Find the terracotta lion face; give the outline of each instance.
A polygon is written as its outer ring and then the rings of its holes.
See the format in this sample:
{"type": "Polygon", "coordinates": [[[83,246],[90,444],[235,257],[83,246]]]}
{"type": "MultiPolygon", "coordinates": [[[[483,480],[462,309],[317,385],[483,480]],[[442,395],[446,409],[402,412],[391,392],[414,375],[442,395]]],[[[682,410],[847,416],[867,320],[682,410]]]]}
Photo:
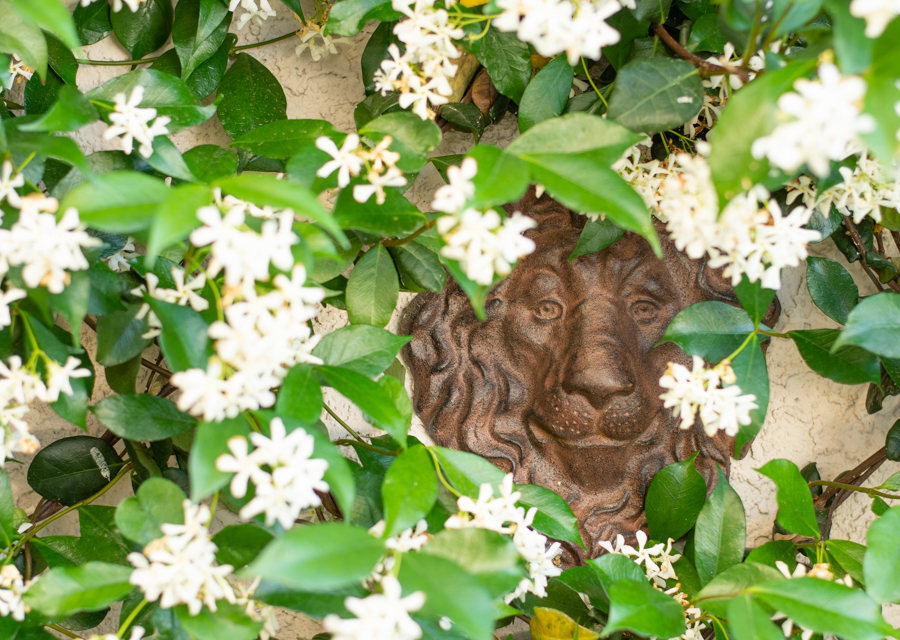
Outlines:
{"type": "Polygon", "coordinates": [[[535,483],[556,491],[569,503],[579,520],[587,551],[569,544],[567,561],[598,555],[598,543],[621,533],[629,537],[645,524],[643,508],[646,489],[656,471],[699,450],[697,465],[712,490],[717,478],[715,462],[727,472],[733,440],[723,434],[710,439],[698,424],[689,430],[680,430],[670,410],[664,409],[658,382],[670,361],[690,365],[690,358],[672,343],[657,346],[674,315],[687,306],[707,299],[737,303],[732,289],[716,272],[676,251],[658,226],[665,258],[656,259],[647,240],[630,233],[602,252],[568,260],[576,246],[584,220],[547,197],[535,198],[531,192],[510,208],[534,217],[540,225],[530,233],[538,248],[487,296],[485,323],[476,318],[464,293],[452,281],[441,294],[420,294],[407,313],[406,328],[414,336],[404,354],[415,383],[414,407],[439,444],[484,456],[514,476],[517,483],[535,483]]]}

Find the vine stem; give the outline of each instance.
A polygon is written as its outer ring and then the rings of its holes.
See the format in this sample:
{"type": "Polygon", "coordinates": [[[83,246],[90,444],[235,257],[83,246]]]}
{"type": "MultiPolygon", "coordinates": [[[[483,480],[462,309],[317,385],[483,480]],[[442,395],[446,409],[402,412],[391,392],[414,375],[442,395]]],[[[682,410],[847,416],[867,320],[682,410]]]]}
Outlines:
{"type": "Polygon", "coordinates": [[[56,624],[50,624],[44,625],[48,628],[51,629],[69,637],[81,640],[81,637],[70,631],[56,624]]]}
{"type": "Polygon", "coordinates": [[[116,635],[121,638],[140,612],[148,603],[147,599],[143,599],[132,611],[124,622],[120,626],[116,635]]]}
{"type": "Polygon", "coordinates": [[[435,221],[429,221],[416,231],[410,235],[403,238],[393,240],[389,239],[382,240],[381,244],[388,247],[393,246],[400,246],[408,243],[412,241],[420,235],[434,226],[435,221]]]}
{"type": "Polygon", "coordinates": [[[234,53],[251,49],[274,43],[288,39],[296,35],[296,30],[272,39],[236,47],[231,51],[234,53]]]}
{"type": "Polygon", "coordinates": [[[700,70],[701,74],[706,76],[715,75],[726,75],[733,74],[737,76],[746,84],[749,80],[749,73],[744,69],[733,67],[726,67],[711,63],[688,51],[670,35],[663,25],[655,23],[651,23],[651,30],[670,48],[683,59],[695,65],[700,70]]]}
{"type": "Polygon", "coordinates": [[[322,404],[327,413],[345,429],[359,442],[364,443],[363,438],[355,431],[343,420],[326,404],[322,404]]]}
{"type": "Polygon", "coordinates": [[[377,447],[363,441],[352,440],[348,439],[340,439],[333,441],[333,444],[344,446],[353,446],[358,447],[384,455],[395,457],[399,455],[399,451],[391,451],[377,447]]]}
{"type": "Polygon", "coordinates": [[[730,355],[724,359],[730,362],[738,355],[742,352],[744,348],[748,345],[752,338],[756,335],[757,331],[754,331],[747,335],[743,343],[730,355]]]}
{"type": "Polygon", "coordinates": [[[129,461],[111,481],[96,493],[89,497],[63,509],[39,524],[29,529],[8,556],[12,559],[19,552],[24,545],[28,543],[35,534],[56,520],[73,511],[92,503],[103,495],[116,484],[123,477],[130,471],[132,465],[129,461]]]}
{"type": "Polygon", "coordinates": [[[826,486],[841,489],[847,491],[852,491],[864,493],[870,496],[876,496],[888,499],[900,499],[900,495],[889,494],[878,491],[877,489],[860,487],[853,485],[843,483],[827,481],[813,481],[808,483],[810,487],[819,486],[826,486]]]}
{"type": "Polygon", "coordinates": [[[100,60],[80,59],[76,58],[76,62],[87,65],[100,66],[126,66],[145,64],[154,62],[159,59],[160,56],[146,58],[127,60],[100,60]]]}
{"type": "Polygon", "coordinates": [[[584,69],[586,77],[590,85],[603,103],[608,110],[608,104],[605,98],[597,87],[589,73],[585,58],[582,58],[582,65],[584,69]]]}
{"type": "Polygon", "coordinates": [[[436,455],[430,446],[426,448],[432,458],[435,468],[437,476],[441,483],[454,495],[458,498],[462,497],[462,494],[457,491],[446,479],[443,474],[441,467],[436,455]]]}

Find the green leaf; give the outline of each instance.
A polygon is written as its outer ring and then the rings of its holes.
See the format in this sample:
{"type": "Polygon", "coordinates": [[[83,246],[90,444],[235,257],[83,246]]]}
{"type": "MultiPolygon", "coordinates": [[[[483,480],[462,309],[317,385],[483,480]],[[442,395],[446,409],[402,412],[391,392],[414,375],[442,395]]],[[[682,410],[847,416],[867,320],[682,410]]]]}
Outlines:
{"type": "Polygon", "coordinates": [[[97,362],[106,367],[122,364],[141,354],[153,341],[141,337],[148,329],[146,317],[139,320],[135,317],[140,312],[140,305],[128,306],[125,311],[117,311],[100,316],[97,325],[97,362]]]}
{"type": "Polygon", "coordinates": [[[372,421],[377,427],[386,430],[402,448],[406,448],[406,436],[409,426],[408,422],[396,407],[392,399],[383,388],[362,374],[341,367],[319,366],[315,368],[327,385],[332,387],[359,407],[372,421]]]}
{"type": "Polygon", "coordinates": [[[569,541],[575,542],[584,547],[578,525],[578,520],[567,503],[555,493],[541,486],[528,484],[529,485],[516,485],[516,490],[522,494],[517,503],[529,510],[533,507],[537,508],[533,523],[532,528],[556,540],[569,541]]]}
{"type": "Polygon", "coordinates": [[[19,55],[26,65],[35,69],[41,79],[47,78],[48,56],[47,42],[39,27],[16,11],[9,0],[3,0],[0,4],[0,48],[0,52],[19,55]]]}
{"type": "Polygon", "coordinates": [[[287,120],[287,103],[283,89],[273,74],[255,58],[246,53],[240,53],[222,80],[218,91],[219,101],[218,116],[226,132],[234,140],[255,128],[279,120],[287,120]]]}
{"type": "Polygon", "coordinates": [[[780,629],[772,622],[768,613],[748,595],[742,595],[730,600],[726,613],[730,623],[729,627],[736,640],[782,640],[784,636],[780,629]]]}
{"type": "Polygon", "coordinates": [[[10,479],[8,473],[4,470],[0,469],[0,536],[2,536],[6,547],[10,547],[11,539],[17,535],[13,521],[15,508],[13,501],[13,496],[10,479]]]}
{"type": "Polygon", "coordinates": [[[333,212],[334,218],[340,226],[346,229],[357,229],[377,236],[400,237],[408,235],[423,225],[427,220],[420,210],[396,190],[390,187],[386,192],[386,199],[380,206],[374,197],[363,203],[357,202],[353,196],[353,189],[348,187],[340,191],[333,212]]]}
{"type": "Polygon", "coordinates": [[[480,42],[480,46],[475,54],[477,59],[485,68],[490,77],[492,83],[498,92],[518,103],[522,102],[525,89],[531,78],[531,61],[528,46],[517,37],[515,33],[498,31],[495,27],[490,27],[480,42]]]}
{"type": "Polygon", "coordinates": [[[774,540],[766,543],[752,550],[746,557],[745,562],[754,562],[776,568],[775,561],[781,561],[786,563],[792,572],[796,563],[795,557],[797,551],[793,542],[789,540],[774,540]]]}
{"type": "Polygon", "coordinates": [[[631,132],[624,127],[600,117],[583,113],[572,113],[547,120],[533,127],[513,141],[506,150],[508,154],[516,155],[525,159],[537,157],[547,154],[554,156],[565,154],[588,156],[607,168],[620,158],[623,152],[641,139],[640,135],[631,132]]]}
{"type": "Polygon", "coordinates": [[[588,219],[580,235],[576,248],[569,257],[570,261],[581,256],[599,252],[615,243],[624,234],[624,230],[609,220],[601,219],[594,221],[588,219]]]}
{"type": "Polygon", "coordinates": [[[351,272],[346,290],[346,301],[350,322],[356,324],[367,324],[383,326],[389,322],[397,303],[399,290],[399,281],[397,272],[389,253],[385,247],[378,243],[362,256],[351,272]]]}
{"type": "Polygon", "coordinates": [[[437,148],[441,140],[440,128],[431,120],[423,120],[413,113],[406,111],[400,111],[380,116],[370,121],[359,129],[359,134],[379,143],[388,134],[393,138],[389,150],[400,153],[401,157],[397,162],[397,167],[406,172],[417,172],[426,165],[426,155],[437,148]]]}
{"type": "Polygon", "coordinates": [[[237,416],[218,423],[202,422],[196,431],[189,461],[189,474],[191,486],[191,499],[196,502],[217,491],[228,484],[233,474],[218,471],[215,466],[216,459],[221,455],[229,453],[227,442],[229,438],[237,436],[247,437],[251,431],[245,416],[237,416]]]}
{"type": "Polygon", "coordinates": [[[473,497],[478,497],[480,486],[484,483],[489,483],[496,493],[504,476],[501,470],[483,458],[473,454],[441,447],[430,447],[437,456],[445,476],[449,481],[461,494],[473,497]]]}
{"type": "Polygon", "coordinates": [[[177,410],[173,402],[167,399],[147,394],[112,395],[90,408],[101,423],[116,435],[130,440],[149,441],[162,440],[183,433],[196,426],[197,420],[177,410]]]}
{"type": "Polygon", "coordinates": [[[400,41],[393,32],[394,22],[381,22],[376,27],[367,41],[360,60],[360,67],[365,88],[366,97],[376,93],[374,75],[380,67],[382,61],[389,58],[388,47],[392,44],[401,45],[400,41]]]}
{"type": "Polygon", "coordinates": [[[138,5],[137,11],[125,11],[113,12],[110,17],[113,30],[120,44],[131,53],[133,59],[139,59],[161,48],[166,42],[172,31],[173,23],[173,9],[171,0],[148,0],[138,5]]]}
{"type": "Polygon", "coordinates": [[[186,80],[199,65],[216,53],[226,36],[231,19],[228,9],[221,0],[187,0],[176,5],[172,35],[175,49],[181,62],[181,77],[186,80]]]}
{"type": "Polygon", "coordinates": [[[438,254],[417,241],[413,241],[402,245],[388,247],[390,253],[406,288],[417,290],[425,290],[439,292],[444,288],[447,278],[446,272],[441,264],[438,254]]]}
{"type": "Polygon", "coordinates": [[[425,604],[417,614],[423,617],[433,617],[448,616],[453,622],[454,627],[466,633],[471,640],[488,640],[491,636],[493,613],[493,606],[490,594],[477,578],[469,574],[456,564],[446,559],[422,553],[405,555],[400,566],[399,580],[403,586],[405,595],[419,590],[426,594],[425,604]]]}
{"type": "Polygon", "coordinates": [[[898,140],[891,133],[900,128],[900,116],[893,107],[900,98],[900,90],[897,86],[897,59],[892,53],[895,48],[900,27],[893,23],[876,42],[872,68],[866,77],[867,87],[864,105],[864,113],[871,116],[876,124],[874,130],[861,136],[867,147],[886,164],[891,163],[898,149],[898,140]]]}
{"type": "Polygon", "coordinates": [[[574,76],[574,70],[568,62],[566,55],[559,55],[542,68],[525,89],[519,108],[518,121],[520,132],[524,132],[538,123],[561,114],[567,104],[574,76]]]}
{"type": "Polygon", "coordinates": [[[56,501],[69,506],[98,492],[119,472],[124,463],[109,443],[102,439],[86,436],[73,436],[55,441],[41,449],[35,456],[28,470],[28,484],[40,495],[48,500],[56,501]]]}
{"type": "Polygon", "coordinates": [[[859,290],[852,277],[842,265],[835,261],[826,258],[816,257],[808,257],[807,262],[807,287],[812,300],[821,311],[840,324],[846,324],[848,316],[859,300],[859,290]]]}
{"type": "MultiPolygon", "coordinates": [[[[124,93],[129,97],[135,86],[143,86],[145,90],[140,106],[146,108],[151,107],[157,109],[158,116],[166,116],[172,119],[167,127],[171,134],[207,121],[217,111],[214,104],[206,106],[201,105],[196,95],[181,79],[168,73],[152,69],[140,69],[116,77],[85,94],[88,99],[109,103],[112,107],[115,94],[124,93]]],[[[148,0],[145,7],[152,1],[169,3],[169,0],[148,0]]]]}
{"type": "Polygon", "coordinates": [[[515,201],[522,197],[529,184],[528,165],[515,156],[508,154],[496,147],[488,145],[478,145],[468,153],[468,157],[476,159],[478,172],[472,181],[476,191],[468,203],[470,207],[481,208],[493,207],[515,201]]]}
{"type": "Polygon", "coordinates": [[[439,114],[441,118],[454,125],[456,129],[467,132],[472,133],[476,144],[477,144],[483,134],[484,130],[491,122],[489,117],[483,114],[478,107],[471,103],[461,103],[456,102],[444,104],[440,107],[439,114]]]}
{"type": "Polygon", "coordinates": [[[853,578],[857,583],[865,584],[864,569],[864,558],[866,551],[866,546],[846,540],[828,540],[828,551],[837,562],[841,568],[853,578]]]}
{"type": "Polygon", "coordinates": [[[116,509],[115,522],[123,536],[143,546],[162,536],[161,525],[167,523],[184,524],[184,513],[182,504],[186,496],[175,483],[158,477],[147,479],[141,484],[134,497],[124,499],[116,509]]]}
{"type": "Polygon", "coordinates": [[[787,333],[793,339],[801,355],[808,366],[820,375],[841,384],[862,384],[867,382],[878,385],[881,380],[881,366],[877,357],[861,348],[852,346],[843,347],[832,353],[834,344],[842,333],[836,329],[793,330],[787,333]]]}
{"type": "Polygon", "coordinates": [[[183,154],[183,158],[192,174],[202,181],[208,183],[216,180],[234,175],[238,167],[238,158],[236,154],[216,145],[208,144],[194,147],[183,154]]]}
{"type": "Polygon", "coordinates": [[[866,24],[863,19],[850,15],[849,4],[838,0],[825,0],[825,8],[832,17],[833,40],[838,65],[844,75],[859,74],[867,70],[872,61],[875,40],[867,37],[864,32],[866,24]]]}
{"type": "Polygon", "coordinates": [[[900,569],[900,507],[893,507],[887,511],[869,527],[866,539],[867,544],[863,566],[866,587],[869,595],[879,603],[896,602],[900,599],[900,582],[896,579],[900,569]]]}
{"type": "Polygon", "coordinates": [[[14,9],[27,19],[41,28],[53,34],[58,38],[70,49],[80,49],[81,45],[72,16],[68,12],[65,5],[56,0],[8,0],[14,9]]]}
{"type": "Polygon", "coordinates": [[[289,158],[304,150],[310,142],[314,143],[319,136],[344,136],[327,121],[306,119],[296,120],[285,120],[281,119],[255,128],[236,139],[229,146],[257,155],[277,159],[284,159],[289,158]]]}
{"type": "Polygon", "coordinates": [[[42,134],[22,134],[13,138],[7,130],[9,152],[28,154],[34,153],[45,155],[75,167],[87,176],[91,176],[92,172],[77,144],[69,138],[62,136],[57,136],[42,134]]]}
{"type": "Polygon", "coordinates": [[[96,560],[132,567],[125,557],[131,550],[115,528],[115,507],[87,505],[78,509],[80,529],[80,537],[66,536],[46,536],[34,539],[32,543],[37,545],[42,555],[51,567],[74,567],[96,560]]]}
{"type": "Polygon", "coordinates": [[[318,421],[323,409],[323,402],[319,381],[311,364],[301,363],[291,368],[282,384],[281,391],[278,395],[275,407],[276,413],[282,416],[289,416],[297,420],[305,426],[313,425],[318,421]]]}
{"type": "Polygon", "coordinates": [[[895,462],[900,461],[900,420],[897,420],[888,431],[885,441],[885,454],[888,459],[895,462]]]}
{"type": "Polygon", "coordinates": [[[609,587],[610,609],[607,624],[603,628],[602,636],[606,637],[615,631],[631,631],[640,635],[670,638],[679,636],[685,631],[684,614],[680,605],[671,597],[654,588],[645,580],[639,581],[624,579],[615,582],[609,587]]]}
{"type": "Polygon", "coordinates": [[[660,470],[653,478],[647,491],[645,508],[648,528],[651,539],[657,540],[678,539],[689,531],[694,525],[706,499],[706,484],[702,475],[696,470],[695,461],[697,452],[685,461],[672,463],[660,470]]]}
{"type": "Polygon", "coordinates": [[[742,306],[748,313],[755,324],[758,324],[766,314],[775,296],[775,290],[763,288],[760,280],[753,282],[749,282],[745,276],[735,288],[735,292],[742,306]]]}
{"type": "Polygon", "coordinates": [[[183,371],[193,368],[205,369],[209,358],[213,352],[207,333],[208,325],[201,315],[189,307],[160,301],[147,295],[145,299],[160,320],[162,327],[159,343],[166,360],[173,372],[183,371]]]}
{"type": "Polygon", "coordinates": [[[220,640],[225,637],[231,640],[252,640],[258,637],[263,623],[255,621],[245,612],[245,607],[224,602],[217,605],[217,610],[214,614],[205,607],[196,615],[191,615],[185,605],[180,605],[175,608],[175,612],[181,625],[191,638],[198,640],[220,640]]]}
{"type": "Polygon", "coordinates": [[[702,584],[708,584],[713,577],[735,564],[740,563],[743,557],[746,535],[745,526],[746,518],[744,508],[738,495],[729,484],[724,474],[719,470],[718,483],[701,510],[693,532],[694,554],[694,563],[702,584]]]}
{"type": "Polygon", "coordinates": [[[745,86],[730,99],[728,109],[723,110],[722,117],[717,121],[714,134],[710,136],[711,150],[709,161],[713,179],[720,197],[720,206],[767,176],[768,163],[765,159],[757,160],[751,155],[751,146],[753,141],[770,133],[776,125],[777,98],[790,89],[797,78],[808,75],[816,66],[815,59],[797,61],[784,68],[770,71],[745,86]]]}
{"type": "MultiPolygon", "coordinates": [[[[60,89],[66,85],[51,67],[49,71],[45,82],[38,77],[34,76],[26,82],[23,96],[26,115],[37,116],[50,110],[58,98],[60,89]]],[[[29,167],[33,172],[35,167],[29,167]]]]}
{"type": "Polygon", "coordinates": [[[391,8],[391,3],[387,0],[338,0],[332,7],[326,27],[326,35],[352,36],[359,32],[370,19],[387,21],[395,20],[402,15],[391,8]]]}
{"type": "Polygon", "coordinates": [[[341,453],[337,446],[332,443],[326,435],[314,428],[305,430],[315,439],[313,457],[323,459],[329,463],[324,478],[336,500],[338,505],[344,514],[352,513],[356,495],[356,487],[351,464],[341,453]]]}
{"type": "Polygon", "coordinates": [[[523,576],[520,566],[521,557],[509,537],[495,532],[481,529],[469,528],[467,529],[445,529],[437,533],[422,550],[422,553],[446,559],[461,567],[465,567],[466,572],[477,577],[482,584],[489,589],[494,597],[502,596],[514,589],[523,576]]]}
{"type": "Polygon", "coordinates": [[[746,561],[732,566],[715,577],[701,590],[696,594],[696,598],[703,598],[703,608],[717,616],[726,616],[730,600],[750,587],[755,585],[773,580],[780,580],[784,577],[779,571],[772,567],[750,561],[746,561]]]}
{"type": "Polygon", "coordinates": [[[25,602],[34,609],[54,619],[64,618],[79,611],[96,611],[106,608],[109,604],[124,599],[134,588],[128,581],[133,568],[101,562],[91,562],[79,567],[52,569],[31,586],[24,597],[25,602]]]}
{"type": "Polygon", "coordinates": [[[110,22],[110,11],[108,0],[98,0],[84,7],[79,3],[73,11],[73,19],[80,43],[85,46],[93,44],[107,37],[112,31],[112,26],[110,22]]]}
{"type": "Polygon", "coordinates": [[[819,539],[820,534],[816,519],[811,492],[807,483],[801,475],[799,469],[794,463],[787,460],[777,459],[769,462],[756,471],[769,478],[776,484],[778,505],[777,522],[788,531],[813,538],[819,539]]]}
{"type": "Polygon", "coordinates": [[[69,85],[63,85],[60,90],[58,99],[49,110],[36,120],[20,126],[22,131],[74,131],[89,123],[96,121],[99,117],[97,110],[77,89],[69,85]]]}
{"type": "Polygon", "coordinates": [[[671,6],[671,0],[637,0],[636,7],[633,11],[634,16],[638,22],[642,22],[647,20],[661,24],[665,23],[671,6]]]}
{"type": "Polygon", "coordinates": [[[150,157],[145,159],[148,165],[160,173],[186,182],[197,182],[196,177],[191,173],[184,160],[181,154],[172,142],[166,136],[157,136],[153,143],[153,152],[150,157]]]}
{"type": "Polygon", "coordinates": [[[170,188],[167,198],[160,204],[150,226],[146,257],[150,265],[163,250],[185,239],[194,228],[199,227],[200,223],[196,216],[196,211],[203,206],[209,205],[212,199],[210,190],[206,186],[189,184],[170,188]]]}
{"type": "Polygon", "coordinates": [[[388,469],[382,487],[382,493],[386,523],[385,537],[393,536],[408,528],[415,526],[418,521],[426,516],[433,506],[438,497],[438,486],[431,457],[425,446],[414,446],[401,454],[388,469]]]}
{"type": "Polygon", "coordinates": [[[615,86],[610,97],[608,114],[610,119],[633,131],[650,134],[681,126],[698,112],[703,103],[704,92],[697,68],[689,62],[661,57],[634,59],[626,64],[618,73],[615,86]]]}
{"type": "Polygon", "coordinates": [[[273,175],[247,173],[217,180],[212,184],[221,188],[222,192],[253,203],[261,207],[270,206],[276,209],[291,209],[296,213],[322,226],[345,247],[349,244],[344,234],[333,217],[324,209],[311,191],[303,187],[284,180],[279,180],[273,175]]]}
{"type": "Polygon", "coordinates": [[[97,177],[93,182],[81,184],[70,192],[61,203],[61,211],[71,207],[78,209],[81,221],[99,230],[120,233],[130,233],[149,228],[158,207],[169,196],[169,189],[162,180],[135,172],[115,171],[97,177]]]}
{"type": "Polygon", "coordinates": [[[385,551],[383,542],[369,535],[365,530],[335,522],[318,524],[314,526],[293,528],[266,546],[260,554],[243,573],[249,576],[259,576],[290,588],[308,591],[326,591],[352,585],[366,577],[372,570],[385,551]]]}
{"type": "Polygon", "coordinates": [[[225,527],[213,536],[212,540],[218,548],[215,555],[218,563],[232,565],[236,571],[246,566],[255,559],[263,548],[275,538],[271,533],[253,523],[243,523],[225,527]]]}
{"type": "Polygon", "coordinates": [[[326,335],[313,351],[313,355],[322,359],[326,365],[343,367],[373,378],[380,374],[392,363],[402,347],[412,339],[408,336],[397,336],[383,329],[369,325],[350,325],[339,329],[326,335]]]}
{"type": "Polygon", "coordinates": [[[692,305],[679,312],[669,324],[661,342],[673,342],[690,355],[697,355],[710,362],[718,362],[730,355],[742,344],[748,334],[754,332],[755,326],[745,310],[719,301],[704,301],[692,305]]]}
{"type": "Polygon", "coordinates": [[[875,640],[893,632],[882,619],[881,608],[865,592],[849,588],[841,584],[811,577],[791,579],[774,581],[752,587],[748,590],[772,608],[783,613],[798,625],[818,632],[835,634],[847,640],[875,640]]]}
{"type": "Polygon", "coordinates": [[[735,438],[735,456],[740,456],[743,449],[757,434],[762,427],[766,417],[769,400],[769,379],[764,355],[757,335],[753,337],[745,348],[732,362],[732,368],[737,379],[734,384],[740,388],[744,394],[751,394],[755,396],[758,407],[750,411],[751,423],[747,425],[741,425],[739,433],[735,438]]]}
{"type": "Polygon", "coordinates": [[[832,351],[847,345],[853,345],[861,347],[872,353],[889,358],[900,358],[900,295],[890,292],[884,292],[862,300],[850,313],[845,327],[835,342],[832,351]]]}

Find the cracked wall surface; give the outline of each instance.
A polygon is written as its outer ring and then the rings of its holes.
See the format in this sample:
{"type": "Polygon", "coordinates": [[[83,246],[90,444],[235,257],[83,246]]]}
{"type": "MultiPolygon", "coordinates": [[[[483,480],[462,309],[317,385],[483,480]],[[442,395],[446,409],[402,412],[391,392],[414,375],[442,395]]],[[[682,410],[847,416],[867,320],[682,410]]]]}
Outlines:
{"type": "MultiPolygon", "coordinates": [[[[772,391],[766,425],[752,445],[749,456],[733,464],[730,480],[746,505],[749,547],[770,540],[776,508],[774,485],[754,470],[773,458],[786,458],[801,466],[817,460],[823,478],[830,479],[842,471],[853,467],[884,445],[884,436],[896,417],[900,398],[887,398],[882,411],[871,417],[864,409],[866,386],[843,386],[819,377],[805,366],[792,342],[774,339],[767,356],[772,391]]],[[[307,51],[298,57],[293,51],[300,39],[291,39],[248,51],[278,77],[288,98],[288,118],[328,119],[339,130],[354,131],[353,107],[365,97],[359,62],[371,26],[339,48],[339,53],[314,63],[307,51]]],[[[805,267],[785,271],[779,296],[784,309],[776,331],[832,327],[837,325],[814,307],[806,290],[805,267]]],[[[833,536],[865,543],[865,532],[873,517],[867,500],[856,495],[849,500],[836,513],[833,536]]],[[[278,2],[272,3],[278,14],[261,25],[251,24],[237,32],[240,45],[258,42],[290,32],[298,27],[291,12],[278,2]]],[[[35,406],[29,418],[42,444],[84,432],[57,416],[48,406],[35,406]]],[[[203,144],[227,145],[230,140],[215,117],[204,124],[171,136],[181,151],[203,144]]],[[[25,465],[6,464],[12,478],[18,505],[30,513],[39,498],[24,481],[30,459],[17,455],[25,465]]],[[[406,194],[415,203],[425,210],[435,188],[443,182],[430,164],[406,194]]],[[[129,69],[122,66],[81,66],[78,76],[78,88],[84,92],[129,69]]],[[[349,402],[331,390],[325,391],[326,402],[355,429],[364,434],[375,434],[349,402]]],[[[116,148],[115,142],[101,139],[106,125],[97,122],[73,134],[85,153],[116,148]]],[[[279,613],[284,638],[310,637],[319,631],[316,622],[288,613],[279,613]]],[[[502,122],[487,129],[482,141],[505,148],[518,134],[515,119],[508,115],[502,122]]],[[[112,37],[85,49],[87,57],[96,60],[125,60],[131,57],[112,37]]],[[[464,153],[472,143],[471,135],[449,131],[433,155],[464,153]]],[[[331,331],[347,323],[347,313],[327,306],[314,323],[316,332],[331,331]]],[[[46,527],[44,535],[77,535],[77,520],[72,514],[46,527]]],[[[97,503],[115,506],[132,492],[124,481],[97,503]]],[[[97,374],[93,403],[111,394],[100,366],[95,363],[97,374]]],[[[847,263],[832,244],[813,246],[812,254],[847,263]]],[[[866,486],[877,486],[900,466],[890,461],[870,479],[866,486]]],[[[874,293],[874,287],[856,267],[850,269],[863,295],[874,293]]],[[[396,331],[400,314],[413,295],[404,293],[388,329],[396,331]]],[[[237,517],[219,508],[214,527],[237,522],[237,517]]],[[[92,332],[85,327],[82,340],[92,357],[97,344],[92,332]]],[[[92,414],[88,415],[89,433],[99,435],[103,430],[92,414]]],[[[325,420],[334,436],[343,436],[340,426],[326,415],[325,420]]],[[[423,440],[430,440],[417,418],[412,433],[423,440]]],[[[116,616],[109,616],[102,627],[103,632],[115,631],[116,616]]],[[[887,616],[895,626],[900,624],[900,616],[893,610],[887,616]]]]}

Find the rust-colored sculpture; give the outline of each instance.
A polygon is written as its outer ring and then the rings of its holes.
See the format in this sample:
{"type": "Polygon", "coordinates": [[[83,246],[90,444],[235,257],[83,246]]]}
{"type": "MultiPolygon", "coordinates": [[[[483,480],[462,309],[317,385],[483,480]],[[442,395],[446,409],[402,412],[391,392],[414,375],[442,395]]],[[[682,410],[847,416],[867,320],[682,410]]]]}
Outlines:
{"type": "MultiPolygon", "coordinates": [[[[659,468],[700,451],[696,463],[711,490],[716,483],[716,462],[727,472],[733,440],[722,433],[710,439],[699,424],[681,431],[669,410],[663,408],[658,381],[670,361],[690,365],[690,358],[672,343],[656,346],[670,321],[681,309],[702,300],[719,300],[737,304],[734,291],[718,272],[677,252],[658,225],[665,259],[656,259],[647,241],[630,232],[606,250],[569,261],[585,220],[546,196],[537,199],[531,189],[520,202],[508,207],[534,217],[540,226],[530,233],[538,248],[489,293],[486,304],[487,322],[478,321],[463,291],[453,281],[439,294],[419,294],[406,314],[405,329],[414,336],[403,352],[415,383],[415,409],[440,445],[476,453],[515,475],[515,482],[540,484],[557,492],[569,503],[578,518],[587,551],[567,544],[566,564],[599,554],[598,543],[622,533],[629,537],[646,524],[643,507],[647,485],[659,468]]],[[[777,315],[777,302],[766,319],[771,323],[777,315]]]]}

